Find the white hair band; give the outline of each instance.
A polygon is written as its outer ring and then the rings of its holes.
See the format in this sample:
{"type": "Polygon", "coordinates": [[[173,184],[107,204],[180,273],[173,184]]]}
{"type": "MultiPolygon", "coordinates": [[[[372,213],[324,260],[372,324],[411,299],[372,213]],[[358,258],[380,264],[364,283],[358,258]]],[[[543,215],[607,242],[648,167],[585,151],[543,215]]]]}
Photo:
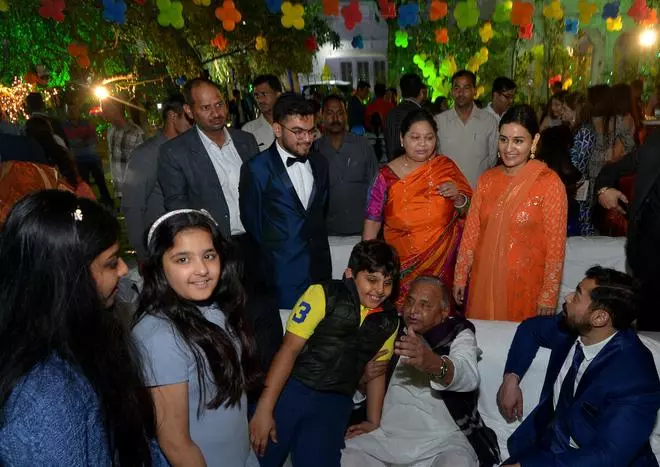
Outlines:
{"type": "Polygon", "coordinates": [[[218,225],[214,218],[210,214],[209,212],[204,209],[199,210],[193,209],[179,209],[164,214],[155,221],[152,225],[148,233],[147,240],[147,246],[151,241],[154,233],[157,228],[166,220],[174,216],[181,214],[195,213],[200,214],[205,216],[213,222],[216,226],[218,225]]]}

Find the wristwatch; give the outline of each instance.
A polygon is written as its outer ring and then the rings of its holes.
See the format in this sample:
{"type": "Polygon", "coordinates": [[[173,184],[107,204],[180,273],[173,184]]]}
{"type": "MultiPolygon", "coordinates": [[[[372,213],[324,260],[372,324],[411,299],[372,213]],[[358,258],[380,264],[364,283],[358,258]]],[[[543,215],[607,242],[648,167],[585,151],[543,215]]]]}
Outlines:
{"type": "Polygon", "coordinates": [[[433,381],[437,382],[442,383],[443,378],[444,379],[448,372],[449,368],[447,361],[447,360],[444,355],[442,357],[441,355],[442,364],[438,372],[436,373],[429,373],[430,379],[433,381]]]}

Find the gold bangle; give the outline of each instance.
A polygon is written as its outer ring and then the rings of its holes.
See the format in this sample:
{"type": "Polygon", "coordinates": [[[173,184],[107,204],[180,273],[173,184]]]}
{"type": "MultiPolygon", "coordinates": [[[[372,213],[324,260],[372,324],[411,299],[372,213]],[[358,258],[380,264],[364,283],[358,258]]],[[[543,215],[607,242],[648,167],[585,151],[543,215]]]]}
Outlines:
{"type": "Polygon", "coordinates": [[[603,187],[597,191],[597,197],[599,197],[606,191],[612,188],[610,187],[603,187]]]}

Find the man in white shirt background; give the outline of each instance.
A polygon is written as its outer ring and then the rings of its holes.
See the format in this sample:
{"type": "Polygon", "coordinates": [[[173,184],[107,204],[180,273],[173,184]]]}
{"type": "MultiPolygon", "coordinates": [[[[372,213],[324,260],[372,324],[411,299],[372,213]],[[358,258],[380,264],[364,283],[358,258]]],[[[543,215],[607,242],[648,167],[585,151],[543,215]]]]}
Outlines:
{"type": "Polygon", "coordinates": [[[493,82],[491,94],[491,102],[487,105],[486,110],[490,112],[497,120],[499,122],[502,116],[512,105],[515,97],[516,85],[514,81],[507,77],[497,77],[493,82]]]}
{"type": "Polygon", "coordinates": [[[282,84],[276,76],[268,74],[258,76],[253,80],[254,96],[260,111],[259,117],[243,125],[242,130],[252,134],[257,141],[259,151],[263,151],[269,148],[275,140],[275,137],[272,126],[273,120],[273,107],[282,90],[282,84]]]}
{"type": "Polygon", "coordinates": [[[471,71],[461,70],[452,75],[452,94],[454,101],[454,107],[435,116],[438,127],[437,149],[439,154],[443,154],[455,161],[474,189],[481,173],[495,165],[497,157],[498,127],[497,119],[490,114],[487,110],[478,108],[473,101],[476,95],[476,76],[471,71]]]}

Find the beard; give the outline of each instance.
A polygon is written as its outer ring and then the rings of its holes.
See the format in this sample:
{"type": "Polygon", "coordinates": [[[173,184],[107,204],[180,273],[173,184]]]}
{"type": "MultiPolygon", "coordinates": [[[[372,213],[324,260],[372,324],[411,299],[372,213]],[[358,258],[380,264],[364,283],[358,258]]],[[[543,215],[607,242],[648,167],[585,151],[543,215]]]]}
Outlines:
{"type": "Polygon", "coordinates": [[[307,145],[299,144],[294,144],[296,143],[290,145],[284,138],[282,138],[281,145],[286,151],[297,157],[306,157],[310,154],[311,144],[307,145]]]}
{"type": "Polygon", "coordinates": [[[592,327],[589,322],[583,322],[574,320],[568,313],[566,302],[562,306],[562,325],[568,332],[572,334],[583,335],[590,331],[592,327]]]}

